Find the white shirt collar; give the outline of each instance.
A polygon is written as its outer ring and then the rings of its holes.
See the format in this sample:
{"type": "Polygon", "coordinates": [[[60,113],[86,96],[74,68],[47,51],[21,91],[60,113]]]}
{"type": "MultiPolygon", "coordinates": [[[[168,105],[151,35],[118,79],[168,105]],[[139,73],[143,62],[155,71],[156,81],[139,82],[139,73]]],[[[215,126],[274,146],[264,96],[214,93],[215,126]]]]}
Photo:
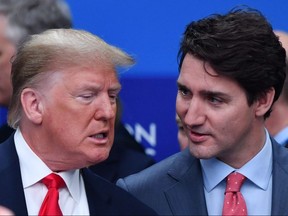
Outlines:
{"type": "MultiPolygon", "coordinates": [[[[15,132],[14,140],[16,149],[19,159],[21,173],[24,189],[33,185],[39,182],[43,178],[48,175],[52,172],[40,158],[34,153],[25,140],[19,128],[15,132]]],[[[79,202],[80,182],[80,173],[78,169],[77,170],[73,170],[56,173],[62,177],[65,182],[68,189],[73,199],[77,202],[79,202]]]]}

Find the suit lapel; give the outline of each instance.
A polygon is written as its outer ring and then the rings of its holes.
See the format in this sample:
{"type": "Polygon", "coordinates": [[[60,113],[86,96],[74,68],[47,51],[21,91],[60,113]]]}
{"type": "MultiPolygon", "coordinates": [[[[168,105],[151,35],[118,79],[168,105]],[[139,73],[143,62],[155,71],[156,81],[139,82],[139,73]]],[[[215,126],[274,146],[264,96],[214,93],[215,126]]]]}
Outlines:
{"type": "Polygon", "coordinates": [[[164,192],[169,205],[173,214],[178,215],[208,215],[207,211],[205,198],[203,186],[203,179],[199,160],[198,160],[191,156],[187,148],[184,153],[180,157],[175,160],[176,161],[173,167],[168,171],[168,175],[173,178],[178,182],[164,192]]]}
{"type": "Polygon", "coordinates": [[[288,215],[288,207],[287,203],[288,203],[287,199],[288,189],[288,184],[286,184],[288,177],[288,153],[287,149],[282,147],[272,139],[273,153],[273,177],[272,198],[272,212],[271,210],[272,215],[288,215]]]}
{"type": "Polygon", "coordinates": [[[10,209],[17,215],[27,215],[28,213],[26,206],[26,204],[23,186],[21,176],[19,161],[15,147],[13,134],[9,139],[0,145],[0,176],[1,174],[0,183],[1,187],[0,200],[0,205],[6,206],[10,209]]]}
{"type": "MultiPolygon", "coordinates": [[[[186,157],[179,158],[175,160],[176,162],[173,167],[169,170],[168,175],[178,181],[173,186],[165,191],[165,195],[173,214],[184,215],[208,215],[207,210],[204,192],[203,191],[203,179],[200,164],[198,160],[190,156],[191,159],[188,159],[186,150],[186,157]],[[191,164],[187,167],[186,163],[191,164]],[[186,166],[186,170],[182,168],[186,166]],[[187,160],[191,160],[188,163],[187,160]]],[[[271,215],[288,215],[287,195],[288,193],[288,184],[285,183],[288,178],[288,153],[287,149],[282,147],[272,138],[273,154],[273,175],[272,198],[272,206],[271,215]]]]}
{"type": "Polygon", "coordinates": [[[84,180],[86,193],[89,207],[90,215],[115,215],[115,212],[112,212],[113,210],[109,204],[110,204],[110,197],[111,197],[109,188],[107,187],[107,183],[99,177],[95,175],[92,171],[84,167],[81,171],[84,180]]]}

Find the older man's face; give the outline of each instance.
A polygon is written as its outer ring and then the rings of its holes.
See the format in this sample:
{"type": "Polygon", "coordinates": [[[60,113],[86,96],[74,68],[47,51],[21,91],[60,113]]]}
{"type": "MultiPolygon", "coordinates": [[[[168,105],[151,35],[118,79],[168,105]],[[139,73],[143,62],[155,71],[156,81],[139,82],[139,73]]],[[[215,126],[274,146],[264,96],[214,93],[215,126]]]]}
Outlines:
{"type": "Polygon", "coordinates": [[[32,149],[36,149],[37,153],[43,160],[55,165],[58,164],[58,170],[63,170],[83,167],[103,161],[108,157],[114,138],[114,127],[116,111],[116,99],[121,87],[116,73],[112,67],[98,65],[95,67],[76,67],[68,68],[54,74],[50,86],[47,91],[43,91],[43,98],[41,98],[43,107],[42,126],[45,132],[45,140],[50,141],[43,146],[36,144],[32,149]]]}

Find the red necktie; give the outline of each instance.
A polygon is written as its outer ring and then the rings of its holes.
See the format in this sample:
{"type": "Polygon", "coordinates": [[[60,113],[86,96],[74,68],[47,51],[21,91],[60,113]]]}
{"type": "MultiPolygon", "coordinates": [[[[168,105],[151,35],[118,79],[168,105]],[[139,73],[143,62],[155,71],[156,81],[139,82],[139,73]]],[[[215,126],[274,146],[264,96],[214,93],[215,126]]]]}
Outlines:
{"type": "Polygon", "coordinates": [[[45,184],[48,189],[48,191],[42,204],[39,212],[39,216],[46,215],[53,215],[55,216],[62,215],[62,213],[58,203],[59,195],[58,189],[65,186],[65,182],[63,180],[59,175],[52,173],[50,174],[41,180],[42,183],[45,184]]]}
{"type": "Polygon", "coordinates": [[[233,172],[227,176],[226,188],[224,202],[222,215],[247,215],[247,209],[245,201],[240,189],[246,177],[239,173],[235,172],[233,172]]]}

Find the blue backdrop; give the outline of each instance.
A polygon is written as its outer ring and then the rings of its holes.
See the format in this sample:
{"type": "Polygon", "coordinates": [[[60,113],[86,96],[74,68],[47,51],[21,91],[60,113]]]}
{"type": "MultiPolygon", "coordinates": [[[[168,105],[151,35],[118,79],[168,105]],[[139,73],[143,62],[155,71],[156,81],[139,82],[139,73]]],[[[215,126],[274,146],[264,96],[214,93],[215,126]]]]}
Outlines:
{"type": "MultiPolygon", "coordinates": [[[[261,11],[273,25],[274,29],[280,29],[288,31],[288,0],[245,0],[241,1],[233,0],[149,0],[67,0],[71,8],[75,28],[87,30],[99,36],[109,43],[120,47],[136,58],[137,64],[127,72],[120,75],[123,88],[120,96],[123,104],[123,120],[129,130],[145,147],[148,153],[154,156],[156,160],[161,160],[179,150],[177,139],[177,128],[175,122],[175,99],[177,91],[176,82],[178,72],[177,55],[180,39],[186,25],[192,21],[206,16],[212,13],[219,13],[226,12],[237,5],[247,5],[261,11]]],[[[0,114],[5,117],[5,112],[0,114]]]]}

